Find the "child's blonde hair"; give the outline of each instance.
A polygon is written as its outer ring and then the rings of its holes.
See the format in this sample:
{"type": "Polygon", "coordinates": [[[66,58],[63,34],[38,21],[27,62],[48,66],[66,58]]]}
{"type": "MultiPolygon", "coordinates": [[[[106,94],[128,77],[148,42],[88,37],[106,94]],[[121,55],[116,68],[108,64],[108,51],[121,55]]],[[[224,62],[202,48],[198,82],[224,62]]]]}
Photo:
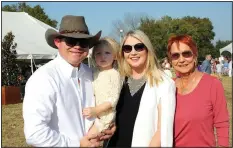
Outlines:
{"type": "Polygon", "coordinates": [[[92,64],[95,68],[97,66],[95,60],[95,53],[97,49],[102,48],[106,48],[106,47],[111,50],[114,58],[114,60],[112,64],[114,68],[115,67],[116,69],[117,65],[117,54],[120,48],[120,46],[118,42],[115,42],[117,41],[113,39],[108,37],[105,37],[101,39],[97,42],[93,48],[91,58],[92,64]]]}

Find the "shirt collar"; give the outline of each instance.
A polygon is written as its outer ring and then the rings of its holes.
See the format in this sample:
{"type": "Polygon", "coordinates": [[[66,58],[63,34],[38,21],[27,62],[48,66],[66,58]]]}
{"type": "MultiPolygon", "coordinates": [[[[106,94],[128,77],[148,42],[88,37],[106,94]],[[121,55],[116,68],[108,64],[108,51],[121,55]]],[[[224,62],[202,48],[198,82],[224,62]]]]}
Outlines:
{"type": "Polygon", "coordinates": [[[69,78],[81,78],[85,72],[85,69],[83,63],[80,64],[79,68],[77,67],[75,67],[70,64],[58,53],[57,58],[57,60],[59,64],[58,66],[62,69],[61,70],[66,77],[69,78]]]}

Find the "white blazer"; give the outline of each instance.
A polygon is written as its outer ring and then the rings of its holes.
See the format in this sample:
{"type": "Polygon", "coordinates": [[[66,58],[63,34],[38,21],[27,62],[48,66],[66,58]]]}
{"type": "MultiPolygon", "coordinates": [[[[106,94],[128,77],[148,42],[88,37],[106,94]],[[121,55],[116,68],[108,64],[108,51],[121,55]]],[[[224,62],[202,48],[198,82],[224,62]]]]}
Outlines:
{"type": "Polygon", "coordinates": [[[164,74],[163,77],[163,82],[161,83],[157,86],[155,84],[152,88],[148,83],[146,83],[142,96],[139,108],[138,115],[137,115],[134,127],[133,134],[132,143],[131,147],[148,147],[152,139],[152,138],[157,130],[158,114],[158,110],[157,106],[161,101],[161,147],[172,147],[173,145],[173,125],[175,109],[175,93],[176,91],[175,82],[170,78],[164,74]]]}

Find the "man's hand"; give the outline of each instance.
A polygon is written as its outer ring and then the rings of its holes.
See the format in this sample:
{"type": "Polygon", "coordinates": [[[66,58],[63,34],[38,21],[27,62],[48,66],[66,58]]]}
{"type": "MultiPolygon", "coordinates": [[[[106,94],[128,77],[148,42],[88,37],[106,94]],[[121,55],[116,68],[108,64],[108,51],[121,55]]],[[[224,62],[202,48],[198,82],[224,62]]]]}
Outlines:
{"type": "Polygon", "coordinates": [[[98,135],[93,135],[95,134],[91,135],[88,135],[83,137],[80,141],[80,147],[99,147],[100,145],[100,143],[98,139],[99,138],[98,135]]]}
{"type": "Polygon", "coordinates": [[[115,124],[111,124],[109,128],[101,132],[101,134],[99,136],[100,140],[104,140],[108,139],[113,136],[114,132],[116,131],[116,127],[115,124]]]}
{"type": "Polygon", "coordinates": [[[87,118],[97,117],[96,116],[96,112],[94,107],[87,107],[89,108],[84,108],[83,111],[83,116],[87,118]]]}

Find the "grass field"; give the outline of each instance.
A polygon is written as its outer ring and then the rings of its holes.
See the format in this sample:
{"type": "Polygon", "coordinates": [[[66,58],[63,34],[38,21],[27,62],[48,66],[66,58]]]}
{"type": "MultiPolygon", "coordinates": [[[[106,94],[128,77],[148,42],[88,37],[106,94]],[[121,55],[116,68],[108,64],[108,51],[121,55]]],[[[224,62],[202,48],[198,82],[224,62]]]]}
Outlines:
{"type": "MultiPolygon", "coordinates": [[[[25,142],[23,130],[22,108],[22,104],[18,104],[14,105],[3,105],[2,108],[2,147],[28,147],[28,146],[25,142]]],[[[232,145],[232,78],[227,77],[223,77],[223,79],[222,81],[224,86],[227,102],[230,118],[230,148],[232,145]]]]}

